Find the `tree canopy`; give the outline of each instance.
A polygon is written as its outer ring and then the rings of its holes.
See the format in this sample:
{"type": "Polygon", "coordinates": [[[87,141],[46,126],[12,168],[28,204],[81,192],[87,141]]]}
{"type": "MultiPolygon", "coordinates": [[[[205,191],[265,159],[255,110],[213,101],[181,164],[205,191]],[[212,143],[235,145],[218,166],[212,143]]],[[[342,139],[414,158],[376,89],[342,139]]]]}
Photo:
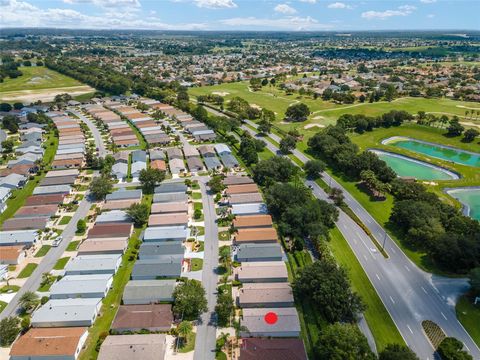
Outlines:
{"type": "Polygon", "coordinates": [[[149,194],[153,193],[155,187],[165,179],[165,171],[153,168],[148,168],[140,170],[139,179],[144,193],[149,194]]]}
{"type": "Polygon", "coordinates": [[[285,113],[285,118],[287,121],[296,122],[301,122],[305,121],[310,114],[310,110],[308,106],[306,104],[300,103],[299,104],[295,104],[288,107],[285,113]]]}
{"type": "Polygon", "coordinates": [[[173,311],[178,318],[192,321],[198,319],[201,314],[207,310],[207,300],[205,294],[205,290],[199,281],[187,279],[186,281],[179,284],[175,289],[173,293],[174,302],[173,311]]]}

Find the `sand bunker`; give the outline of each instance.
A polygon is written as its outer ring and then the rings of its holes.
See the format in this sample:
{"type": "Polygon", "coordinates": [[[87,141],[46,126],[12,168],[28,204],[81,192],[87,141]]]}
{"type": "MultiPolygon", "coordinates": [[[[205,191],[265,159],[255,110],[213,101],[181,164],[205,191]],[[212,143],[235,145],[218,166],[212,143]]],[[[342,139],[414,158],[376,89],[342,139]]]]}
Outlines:
{"type": "Polygon", "coordinates": [[[213,94],[211,95],[218,95],[223,97],[228,95],[231,93],[227,92],[223,92],[215,91],[211,93],[213,94]]]}
{"type": "Polygon", "coordinates": [[[319,115],[312,118],[315,120],[322,120],[326,118],[324,117],[319,115]]]}
{"type": "Polygon", "coordinates": [[[422,184],[434,186],[438,185],[438,183],[431,181],[432,182],[425,181],[423,182],[422,183],[422,184]]]}
{"type": "Polygon", "coordinates": [[[53,100],[56,95],[60,94],[67,93],[73,96],[81,95],[87,93],[94,92],[95,89],[87,85],[83,86],[64,87],[48,89],[26,90],[15,91],[7,92],[0,93],[0,100],[4,101],[29,103],[34,102],[39,100],[43,102],[48,102],[53,100]]]}
{"type": "Polygon", "coordinates": [[[316,127],[320,128],[324,128],[326,126],[322,124],[308,124],[304,126],[304,129],[308,129],[316,127]]]}
{"type": "Polygon", "coordinates": [[[262,107],[258,106],[260,105],[254,104],[250,104],[251,107],[257,109],[258,110],[262,110],[262,107]]]}

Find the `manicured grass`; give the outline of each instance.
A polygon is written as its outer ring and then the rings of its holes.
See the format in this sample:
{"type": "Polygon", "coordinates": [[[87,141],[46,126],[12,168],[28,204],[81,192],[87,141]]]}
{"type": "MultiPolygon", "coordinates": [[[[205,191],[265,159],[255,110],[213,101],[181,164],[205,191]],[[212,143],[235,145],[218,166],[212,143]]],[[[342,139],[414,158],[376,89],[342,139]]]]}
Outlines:
{"type": "Polygon", "coordinates": [[[331,238],[329,245],[337,262],[347,268],[353,289],[360,295],[367,306],[367,309],[364,314],[367,322],[374,336],[377,348],[380,352],[388,344],[392,343],[405,344],[403,339],[389,314],[370,281],[345,239],[338,229],[339,228],[335,228],[330,231],[331,238]]]}
{"type": "Polygon", "coordinates": [[[194,200],[201,200],[202,196],[200,192],[192,192],[192,194],[191,195],[194,200]]]}
{"type": "Polygon", "coordinates": [[[0,313],[2,312],[4,308],[8,305],[6,302],[0,301],[0,313]]]}
{"type": "Polygon", "coordinates": [[[201,236],[205,235],[205,228],[202,226],[196,226],[196,227],[198,231],[198,232],[197,236],[201,236]]]}
{"type": "Polygon", "coordinates": [[[230,235],[229,231],[222,231],[218,233],[218,236],[219,240],[223,241],[227,241],[230,240],[230,235]]]}
{"type": "Polygon", "coordinates": [[[67,225],[71,219],[73,217],[71,216],[63,216],[59,222],[59,225],[67,225]]]}
{"type": "Polygon", "coordinates": [[[39,287],[37,291],[42,292],[46,292],[50,290],[50,288],[56,280],[58,278],[52,276],[49,281],[42,286],[42,285],[39,287]]]}
{"type": "Polygon", "coordinates": [[[7,285],[0,288],[0,294],[6,293],[10,291],[11,292],[17,292],[20,288],[19,286],[15,285],[11,285],[7,286],[7,285]]]}
{"type": "Polygon", "coordinates": [[[76,251],[80,242],[81,241],[71,241],[68,245],[66,249],[66,251],[76,251]]]}
{"type": "Polygon", "coordinates": [[[191,259],[191,271],[197,271],[202,270],[203,266],[203,259],[200,259],[195,258],[191,259]]]}
{"type": "Polygon", "coordinates": [[[265,147],[262,151],[258,153],[259,160],[266,160],[276,155],[269,150],[269,149],[265,147]]]}
{"type": "Polygon", "coordinates": [[[461,296],[456,305],[456,311],[458,319],[468,332],[476,344],[480,347],[480,304],[474,305],[472,300],[465,296],[461,296]]]}
{"type": "Polygon", "coordinates": [[[34,263],[30,263],[26,265],[20,273],[19,272],[18,278],[26,278],[30,276],[36,268],[38,265],[34,263]]]}
{"type": "Polygon", "coordinates": [[[50,249],[52,247],[49,245],[43,245],[37,252],[35,255],[35,257],[42,257],[46,255],[50,249]]]}
{"type": "Polygon", "coordinates": [[[63,257],[58,260],[54,266],[53,269],[57,270],[61,270],[65,268],[66,265],[70,258],[71,257],[63,257]]]}
{"type": "Polygon", "coordinates": [[[22,90],[31,90],[55,88],[62,87],[79,86],[83,84],[74,79],[42,66],[40,67],[19,67],[19,69],[23,74],[23,75],[14,79],[6,78],[0,85],[0,92],[4,92],[22,90]]]}
{"type": "MultiPolygon", "coordinates": [[[[120,304],[124,288],[130,277],[134,264],[136,256],[136,245],[140,245],[139,236],[146,226],[135,229],[129,240],[128,248],[122,258],[122,263],[113,280],[112,287],[103,301],[103,305],[100,312],[101,315],[97,318],[93,326],[89,330],[89,336],[85,344],[84,350],[80,354],[79,360],[96,360],[98,353],[96,346],[100,335],[108,333],[112,322],[120,304]]],[[[152,200],[152,195],[144,195],[142,199],[142,203],[146,203],[150,207],[152,200]]]]}
{"type": "MultiPolygon", "coordinates": [[[[14,190],[11,197],[7,201],[7,209],[0,214],[0,227],[4,221],[12,217],[16,212],[19,208],[23,206],[25,202],[27,197],[33,193],[34,189],[44,177],[46,173],[46,171],[39,175],[36,175],[33,179],[28,181],[26,185],[21,189],[14,190]]],[[[45,150],[43,160],[43,165],[44,163],[47,169],[52,162],[55,155],[58,144],[58,136],[57,138],[52,130],[48,135],[48,136],[45,142],[47,146],[45,150]]]]}
{"type": "Polygon", "coordinates": [[[187,336],[187,340],[186,344],[182,342],[181,340],[180,345],[178,348],[178,352],[181,353],[187,353],[194,350],[195,347],[196,333],[192,332],[187,336]]]}

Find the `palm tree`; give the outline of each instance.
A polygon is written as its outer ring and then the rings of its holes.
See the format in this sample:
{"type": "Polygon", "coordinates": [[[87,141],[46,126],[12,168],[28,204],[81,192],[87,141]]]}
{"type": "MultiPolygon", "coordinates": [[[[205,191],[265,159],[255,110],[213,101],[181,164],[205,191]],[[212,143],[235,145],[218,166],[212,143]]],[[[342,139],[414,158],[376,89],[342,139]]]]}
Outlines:
{"type": "Polygon", "coordinates": [[[19,302],[20,305],[25,312],[31,312],[36,306],[38,302],[38,297],[35,293],[31,291],[27,291],[20,297],[19,302]]]}
{"type": "Polygon", "coordinates": [[[178,334],[183,338],[184,342],[184,344],[187,344],[188,340],[188,336],[189,336],[193,329],[191,322],[184,320],[186,321],[182,321],[177,327],[178,334]]]}
{"type": "Polygon", "coordinates": [[[219,250],[219,256],[221,263],[225,265],[226,268],[231,258],[230,249],[230,247],[228,246],[222,246],[219,250]]]}

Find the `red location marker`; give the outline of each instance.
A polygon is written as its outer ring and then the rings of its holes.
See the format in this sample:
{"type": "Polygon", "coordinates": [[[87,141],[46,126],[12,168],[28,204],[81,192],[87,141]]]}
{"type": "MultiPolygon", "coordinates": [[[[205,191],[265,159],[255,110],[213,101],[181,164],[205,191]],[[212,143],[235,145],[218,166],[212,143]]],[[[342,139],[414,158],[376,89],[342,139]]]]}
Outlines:
{"type": "Polygon", "coordinates": [[[270,325],[271,325],[275,324],[278,320],[278,315],[276,313],[272,312],[268,312],[264,317],[265,322],[270,325]]]}

